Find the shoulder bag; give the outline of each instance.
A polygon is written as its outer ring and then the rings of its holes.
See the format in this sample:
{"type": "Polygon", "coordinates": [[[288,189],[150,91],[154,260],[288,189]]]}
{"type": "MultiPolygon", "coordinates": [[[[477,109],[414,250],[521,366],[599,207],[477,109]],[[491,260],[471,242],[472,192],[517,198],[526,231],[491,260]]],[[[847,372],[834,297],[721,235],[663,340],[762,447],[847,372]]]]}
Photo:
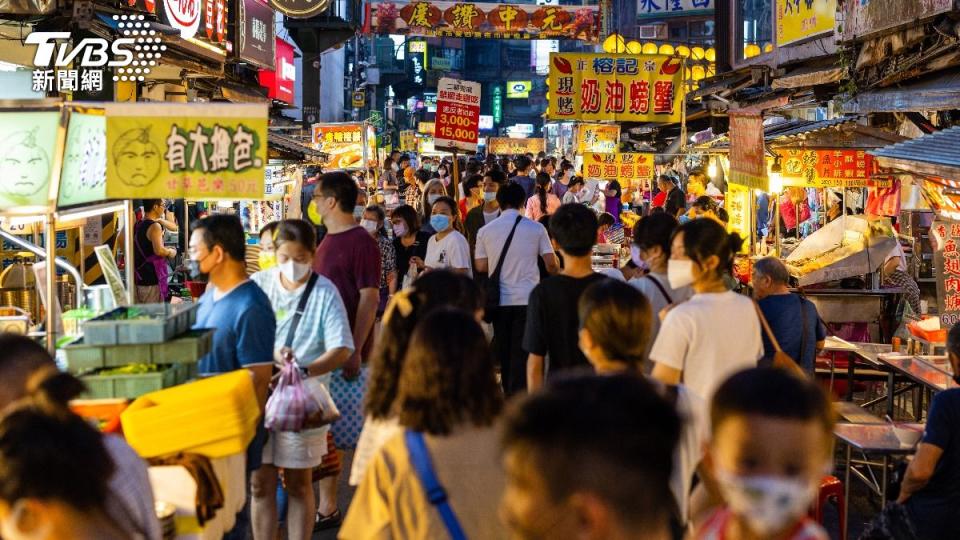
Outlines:
{"type": "MultiPolygon", "coordinates": [[[[658,289],[665,299],[668,305],[673,304],[672,298],[670,296],[667,292],[664,286],[653,276],[649,274],[645,277],[655,284],[656,288],[658,289]]],[[[655,316],[658,314],[654,314],[655,316]]]]}
{"type": "Polygon", "coordinates": [[[805,378],[806,374],[796,361],[783,351],[767,320],[758,304],[754,301],[754,306],[764,332],[767,336],[774,348],[775,352],[773,358],[773,367],[783,369],[805,378]]]}
{"type": "Polygon", "coordinates": [[[466,535],[454,511],[450,505],[447,493],[437,477],[422,433],[407,429],[404,434],[405,442],[407,447],[409,458],[428,500],[438,511],[451,540],[466,540],[466,535]]]}
{"type": "Polygon", "coordinates": [[[486,295],[485,302],[485,311],[484,320],[492,323],[493,313],[500,304],[500,278],[505,258],[511,245],[517,228],[523,217],[518,215],[516,220],[506,240],[498,261],[494,269],[489,275],[484,287],[484,291],[486,295]]]}

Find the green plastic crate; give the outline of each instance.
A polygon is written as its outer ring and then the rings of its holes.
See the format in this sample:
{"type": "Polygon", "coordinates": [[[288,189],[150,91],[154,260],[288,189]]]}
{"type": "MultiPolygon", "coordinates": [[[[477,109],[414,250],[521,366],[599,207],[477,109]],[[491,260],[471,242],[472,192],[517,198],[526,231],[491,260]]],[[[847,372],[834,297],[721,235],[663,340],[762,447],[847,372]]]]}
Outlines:
{"type": "Polygon", "coordinates": [[[152,363],[160,364],[195,363],[201,358],[210,352],[212,346],[214,330],[193,330],[183,336],[164,343],[150,345],[152,363]]]}
{"type": "Polygon", "coordinates": [[[153,373],[130,375],[99,375],[93,374],[80,377],[88,387],[88,391],[83,397],[91,399],[121,398],[128,399],[133,399],[145,394],[174,386],[178,384],[183,372],[181,367],[175,366],[166,366],[160,371],[153,373]]]}
{"type": "Polygon", "coordinates": [[[211,351],[214,330],[197,330],[161,344],[125,345],[87,345],[84,338],[80,338],[62,347],[70,373],[78,374],[85,373],[101,368],[122,366],[133,363],[172,364],[194,363],[211,351]]]}
{"type": "Polygon", "coordinates": [[[180,304],[141,304],[128,307],[120,307],[83,323],[82,327],[87,344],[92,345],[145,344],[163,343],[190,330],[196,319],[197,304],[189,303],[180,304]],[[132,309],[150,317],[146,319],[128,319],[128,314],[132,309]]]}

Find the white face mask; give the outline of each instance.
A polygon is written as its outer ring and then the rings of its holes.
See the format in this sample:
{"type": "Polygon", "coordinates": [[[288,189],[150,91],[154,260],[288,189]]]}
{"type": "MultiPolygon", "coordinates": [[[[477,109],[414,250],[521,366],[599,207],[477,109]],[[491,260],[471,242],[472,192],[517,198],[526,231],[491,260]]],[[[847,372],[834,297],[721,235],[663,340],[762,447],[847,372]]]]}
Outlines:
{"type": "Polygon", "coordinates": [[[362,219],[360,223],[361,227],[362,227],[370,233],[374,233],[378,228],[378,224],[375,220],[362,219]]]}
{"type": "Polygon", "coordinates": [[[631,260],[640,270],[645,271],[650,270],[648,265],[641,255],[641,249],[636,245],[631,245],[631,260]]]}
{"type": "Polygon", "coordinates": [[[427,195],[427,200],[428,202],[431,206],[443,195],[439,194],[432,193],[427,195]]]}
{"type": "Polygon", "coordinates": [[[676,289],[691,285],[694,281],[693,270],[693,261],[688,259],[684,260],[670,259],[668,263],[668,278],[671,288],[676,289]]]}
{"type": "Polygon", "coordinates": [[[741,476],[722,471],[717,471],[717,478],[722,492],[733,513],[744,518],[749,526],[756,534],[766,537],[780,531],[802,516],[806,514],[816,493],[814,486],[802,480],[788,477],[772,476],[741,476]]]}
{"type": "Polygon", "coordinates": [[[298,282],[304,278],[311,270],[311,264],[307,263],[298,263],[291,259],[277,265],[277,266],[282,275],[289,281],[294,282],[298,282]]]}
{"type": "Polygon", "coordinates": [[[392,164],[391,165],[391,170],[395,172],[399,170],[399,168],[398,164],[394,163],[392,164]]]}

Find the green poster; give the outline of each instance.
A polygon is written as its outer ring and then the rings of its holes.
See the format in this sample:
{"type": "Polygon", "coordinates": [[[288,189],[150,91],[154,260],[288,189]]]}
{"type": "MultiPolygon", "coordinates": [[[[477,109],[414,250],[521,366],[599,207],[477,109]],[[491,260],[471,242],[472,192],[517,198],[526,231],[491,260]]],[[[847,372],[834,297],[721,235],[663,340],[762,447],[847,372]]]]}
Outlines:
{"type": "Polygon", "coordinates": [[[71,112],[68,126],[64,160],[61,175],[57,207],[65,207],[106,200],[106,117],[101,114],[90,114],[71,112]]]}
{"type": "Polygon", "coordinates": [[[48,206],[49,184],[54,160],[60,116],[60,112],[0,112],[0,211],[25,206],[37,206],[44,207],[48,206]]]}

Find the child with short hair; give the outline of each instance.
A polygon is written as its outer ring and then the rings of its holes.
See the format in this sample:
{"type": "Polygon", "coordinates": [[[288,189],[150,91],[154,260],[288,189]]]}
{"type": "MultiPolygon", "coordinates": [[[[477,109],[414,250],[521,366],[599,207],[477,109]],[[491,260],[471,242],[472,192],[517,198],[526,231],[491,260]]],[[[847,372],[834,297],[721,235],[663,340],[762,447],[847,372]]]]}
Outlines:
{"type": "Polygon", "coordinates": [[[716,511],[699,529],[695,537],[700,540],[828,540],[828,534],[807,515],[822,478],[831,469],[834,416],[831,404],[822,390],[812,382],[777,368],[753,368],[736,373],[719,387],[713,397],[711,407],[712,436],[704,461],[707,470],[716,482],[727,506],[716,511]]]}

